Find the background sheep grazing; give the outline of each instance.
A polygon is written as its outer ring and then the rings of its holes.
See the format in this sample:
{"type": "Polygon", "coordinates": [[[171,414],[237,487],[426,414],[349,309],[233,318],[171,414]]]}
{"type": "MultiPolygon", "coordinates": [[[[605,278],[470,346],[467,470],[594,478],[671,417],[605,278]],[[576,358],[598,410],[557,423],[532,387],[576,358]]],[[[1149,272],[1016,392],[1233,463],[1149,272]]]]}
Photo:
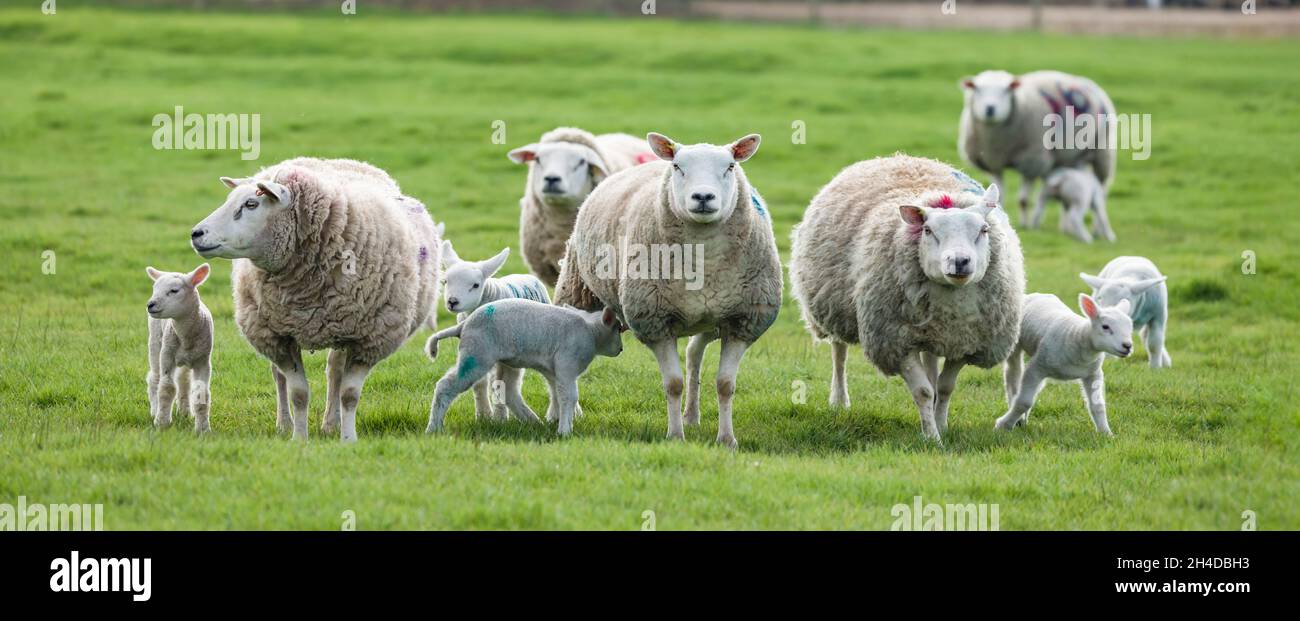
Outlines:
{"type": "Polygon", "coordinates": [[[1130,303],[1129,314],[1132,319],[1134,329],[1139,331],[1147,351],[1151,368],[1167,368],[1172,366],[1171,358],[1165,346],[1166,331],[1168,319],[1168,304],[1167,277],[1161,274],[1155,264],[1145,257],[1131,256],[1121,256],[1110,261],[1096,277],[1080,272],[1081,279],[1093,289],[1092,295],[1101,306],[1113,306],[1125,299],[1130,303]]]}
{"type": "Polygon", "coordinates": [[[898,154],[850,165],[827,184],[812,201],[792,235],[791,284],[805,322],[814,337],[832,342],[833,362],[830,403],[843,408],[849,404],[844,367],[848,343],[861,343],[867,358],[885,375],[901,375],[918,406],[924,435],[937,440],[946,427],[949,400],[961,368],[967,363],[986,368],[1002,363],[1016,343],[1024,281],[1021,250],[1017,236],[997,204],[997,186],[983,190],[965,174],[941,162],[898,154]],[[939,357],[945,360],[940,374],[939,357]]]}
{"type": "MultiPolygon", "coordinates": [[[[1023,176],[1018,197],[1022,226],[1037,226],[1027,219],[1028,198],[1036,181],[1056,168],[1086,165],[1091,167],[1105,190],[1113,181],[1117,156],[1115,148],[1098,148],[1107,137],[1110,116],[1116,111],[1108,95],[1094,82],[1086,78],[1055,71],[1038,71],[1015,76],[1004,71],[985,71],[961,81],[965,101],[959,123],[958,152],[967,163],[990,174],[1001,195],[1006,196],[1002,175],[1005,169],[1015,169],[1023,176]],[[1095,144],[1076,144],[1071,148],[1046,148],[1044,118],[1052,114],[1066,116],[1071,107],[1075,118],[1090,116],[1098,138],[1095,144]]],[[[1074,134],[1076,127],[1064,127],[1064,131],[1074,134]]]]}
{"type": "Polygon", "coordinates": [[[209,431],[211,360],[213,340],[213,320],[211,314],[200,298],[198,287],[208,278],[210,267],[205,263],[189,273],[161,272],[149,266],[145,271],[154,282],[152,294],[147,306],[149,334],[149,372],[147,378],[149,403],[155,425],[161,429],[171,424],[173,399],[179,394],[179,412],[191,411],[196,433],[209,431]]]}
{"type": "Polygon", "coordinates": [[[1094,234],[1109,241],[1115,241],[1115,235],[1110,226],[1106,209],[1106,191],[1090,168],[1058,168],[1047,175],[1031,219],[1031,227],[1036,228],[1040,225],[1048,198],[1062,200],[1063,210],[1059,225],[1062,231],[1086,243],[1091,243],[1094,234]],[[1089,233],[1084,221],[1085,216],[1090,210],[1093,215],[1093,233],[1089,233]]]}
{"type": "Polygon", "coordinates": [[[564,255],[566,242],[572,232],[579,208],[594,187],[608,176],[654,158],[644,140],[627,134],[615,133],[596,136],[584,130],[570,127],[559,127],[543,135],[539,141],[510,151],[509,156],[512,161],[530,166],[524,195],[521,199],[520,248],[523,259],[533,273],[550,286],[555,286],[560,272],[559,262],[564,255]]]}
{"type": "Polygon", "coordinates": [[[706,144],[682,145],[653,132],[646,139],[661,160],[612,175],[593,192],[580,211],[554,298],[583,309],[612,308],[656,356],[667,400],[668,438],[684,439],[681,399],[684,388],[687,396],[686,424],[698,424],[700,365],[706,345],[719,337],[723,342],[716,384],[719,410],[718,442],[733,448],[737,445],[732,426],[732,402],[737,372],[744,352],[769,328],[779,313],[782,291],[781,269],[771,223],[739,164],[755,154],[761,138],[754,133],[722,147],[706,144]],[[697,263],[702,281],[689,282],[686,273],[664,273],[662,266],[674,258],[697,263]],[[691,335],[687,358],[689,380],[684,385],[676,339],[691,335]],[[636,261],[645,260],[649,252],[648,272],[638,268],[636,261]]]}
{"type": "Polygon", "coordinates": [[[1098,432],[1110,436],[1104,397],[1104,377],[1102,367],[1106,354],[1125,357],[1132,353],[1132,323],[1127,314],[1129,302],[1122,300],[1117,307],[1103,308],[1090,296],[1080,293],[1079,302],[1083,317],[1076,315],[1054,295],[1036,293],[1025,296],[1022,322],[1017,347],[1008,358],[1005,366],[1004,379],[1009,411],[996,421],[996,429],[1008,430],[1025,422],[1046,379],[1081,381],[1083,397],[1098,432]],[[1022,373],[1022,353],[1029,355],[1029,363],[1022,373]]]}
{"type": "Polygon", "coordinates": [[[373,367],[400,347],[419,327],[431,323],[436,301],[441,245],[437,230],[424,205],[402,194],[396,183],[384,172],[360,161],[298,158],[269,167],[246,179],[221,178],[231,190],[224,204],[193,229],[191,243],[200,256],[234,258],[232,273],[236,324],[255,350],[272,361],[278,397],[277,426],[283,432],[292,425],[294,438],[307,439],[309,390],[300,350],[331,349],[327,365],[327,408],[321,431],[328,433],[337,427],[344,441],[356,440],[355,415],[364,381],[373,367]]]}

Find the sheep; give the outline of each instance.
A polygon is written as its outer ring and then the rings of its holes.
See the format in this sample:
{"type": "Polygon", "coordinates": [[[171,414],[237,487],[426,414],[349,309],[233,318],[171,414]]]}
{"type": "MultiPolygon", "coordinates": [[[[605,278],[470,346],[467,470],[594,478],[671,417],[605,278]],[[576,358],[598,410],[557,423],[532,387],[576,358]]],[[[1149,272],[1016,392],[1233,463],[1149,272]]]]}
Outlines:
{"type": "Polygon", "coordinates": [[[212,315],[199,297],[198,287],[209,277],[210,266],[206,262],[189,273],[161,272],[150,266],[145,270],[153,282],[153,292],[147,305],[148,321],[149,372],[147,376],[148,398],[155,427],[164,428],[171,424],[173,399],[179,396],[178,411],[182,413],[188,410],[193,415],[195,432],[202,433],[209,431],[211,356],[214,336],[212,315]]]}
{"type": "Polygon", "coordinates": [[[717,443],[734,449],[738,446],[732,424],[732,403],[742,354],[775,322],[782,300],[782,273],[771,222],[761,199],[749,183],[740,165],[756,153],[761,137],[753,133],[723,147],[709,144],[682,145],[661,134],[651,133],[646,137],[658,160],[613,175],[594,190],[579,212],[555,295],[556,301],[591,311],[604,305],[612,309],[656,356],[667,401],[668,438],[684,440],[683,424],[698,425],[700,365],[708,342],[721,338],[722,346],[716,383],[719,417],[717,443]],[[687,379],[682,377],[676,341],[682,336],[691,336],[687,349],[687,379]],[[681,409],[683,389],[686,397],[685,417],[681,409]]]}
{"type": "Polygon", "coordinates": [[[654,159],[645,141],[630,135],[617,133],[596,136],[584,130],[570,127],[560,127],[544,134],[538,142],[511,150],[508,155],[512,162],[528,165],[529,169],[524,195],[521,199],[520,246],[522,256],[529,269],[549,286],[555,287],[560,271],[559,263],[577,217],[578,209],[595,186],[614,173],[654,159]]]}
{"type": "Polygon", "coordinates": [[[1093,289],[1092,295],[1101,306],[1114,306],[1125,300],[1129,302],[1129,314],[1146,347],[1150,368],[1167,368],[1172,366],[1171,358],[1165,346],[1166,330],[1168,319],[1168,302],[1167,279],[1149,259],[1136,256],[1120,256],[1109,262],[1097,276],[1080,273],[1080,278],[1093,289]]]}
{"type": "Polygon", "coordinates": [[[844,169],[817,194],[793,232],[790,271],[792,290],[813,341],[828,340],[832,343],[831,406],[846,409],[850,403],[845,380],[846,346],[860,343],[868,360],[887,376],[901,375],[918,408],[924,435],[937,442],[947,426],[949,403],[961,367],[971,364],[988,369],[1004,361],[1016,342],[1024,283],[1023,260],[1017,235],[998,204],[999,192],[995,184],[985,189],[961,171],[934,160],[899,154],[856,163],[844,169]]]}
{"type": "MultiPolygon", "coordinates": [[[[964,96],[964,105],[959,122],[958,151],[966,163],[990,174],[1001,195],[1005,194],[1002,174],[1008,168],[1017,170],[1022,176],[1018,199],[1022,226],[1037,226],[1026,217],[1029,197],[1037,180],[1056,168],[1086,165],[1091,167],[1104,189],[1108,189],[1114,178],[1117,153],[1111,146],[1103,144],[1115,108],[1106,92],[1090,79],[1054,71],[1038,71],[1015,76],[1004,71],[985,71],[975,76],[964,78],[960,83],[964,96]],[[1082,123],[1092,123],[1094,140],[1069,147],[1047,145],[1048,115],[1055,114],[1063,119],[1088,118],[1082,123]]],[[[1076,129],[1068,126],[1061,129],[1075,135],[1076,129]]]]}
{"type": "MultiPolygon", "coordinates": [[[[534,275],[515,274],[494,278],[494,274],[501,268],[509,254],[509,247],[488,260],[475,262],[462,260],[455,251],[451,242],[444,239],[442,247],[444,289],[443,298],[447,310],[458,314],[458,321],[464,321],[470,313],[482,305],[509,298],[521,298],[547,304],[551,301],[545,287],[534,275]]],[[[476,417],[503,420],[506,416],[506,404],[491,404],[488,387],[492,380],[492,376],[487,376],[473,386],[476,417]]],[[[519,392],[522,384],[522,370],[502,365],[494,378],[504,386],[519,392]]],[[[432,355],[436,355],[436,340],[430,338],[425,347],[432,355]]],[[[522,402],[522,394],[511,400],[507,402],[522,402]]]]}
{"type": "Polygon", "coordinates": [[[1009,411],[996,420],[996,429],[1007,430],[1027,422],[1029,413],[1046,379],[1080,381],[1084,400],[1098,433],[1113,435],[1108,425],[1104,394],[1103,362],[1107,354],[1123,358],[1132,353],[1132,322],[1127,314],[1129,301],[1123,300],[1113,307],[1103,307],[1088,294],[1079,294],[1079,306],[1084,316],[1079,317],[1054,295],[1035,293],[1025,296],[1019,341],[1005,363],[1004,378],[1009,411]],[[1022,372],[1022,353],[1030,357],[1022,372]]]}
{"type": "MultiPolygon", "coordinates": [[[[437,382],[426,433],[442,431],[446,411],[457,396],[479,382],[495,367],[499,374],[503,366],[534,369],[546,377],[550,397],[547,420],[558,421],[558,435],[565,436],[571,434],[578,396],[577,381],[597,355],[616,357],[622,352],[621,334],[625,330],[610,309],[592,313],[520,299],[507,299],[487,304],[474,311],[463,322],[434,334],[426,347],[431,354],[436,353],[438,340],[451,337],[460,337],[457,363],[437,382]]],[[[517,383],[508,388],[505,394],[511,413],[524,422],[539,422],[538,417],[521,398],[517,384],[519,375],[507,376],[517,383]]]]}
{"type": "Polygon", "coordinates": [[[369,371],[395,351],[422,325],[431,325],[437,295],[441,244],[434,223],[422,202],[402,194],[398,185],[382,170],[358,161],[297,158],[264,169],[248,179],[220,178],[230,191],[225,203],[192,229],[192,246],[201,256],[231,258],[236,325],[257,352],[270,360],[278,395],[277,429],[305,442],[307,435],[309,389],[300,350],[330,349],[327,364],[326,411],[321,430],[328,434],[337,429],[343,442],[356,441],[355,416],[362,388],[369,371]]]}
{"type": "Polygon", "coordinates": [[[1039,195],[1037,204],[1031,218],[1032,228],[1037,228],[1041,222],[1047,199],[1058,199],[1062,201],[1063,209],[1060,225],[1062,231],[1086,243],[1091,243],[1094,234],[1114,243],[1116,237],[1110,226],[1106,209],[1106,191],[1092,170],[1087,168],[1057,168],[1047,175],[1043,183],[1043,190],[1039,195]],[[1084,223],[1084,217],[1088,211],[1093,211],[1093,234],[1089,233],[1084,223]]]}

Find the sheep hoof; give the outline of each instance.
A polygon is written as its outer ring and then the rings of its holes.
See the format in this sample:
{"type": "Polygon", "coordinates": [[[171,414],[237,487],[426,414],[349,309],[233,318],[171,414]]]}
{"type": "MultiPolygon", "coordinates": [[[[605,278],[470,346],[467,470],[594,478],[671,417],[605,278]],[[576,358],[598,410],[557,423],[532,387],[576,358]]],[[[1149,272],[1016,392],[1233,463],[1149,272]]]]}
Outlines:
{"type": "Polygon", "coordinates": [[[674,431],[670,429],[667,435],[667,439],[672,440],[684,441],[685,439],[683,430],[678,430],[674,431]]]}
{"type": "Polygon", "coordinates": [[[726,447],[732,450],[736,450],[738,447],[738,443],[734,436],[730,434],[719,434],[716,440],[718,444],[726,447]]]}
{"type": "Polygon", "coordinates": [[[846,395],[834,395],[833,393],[829,400],[829,403],[832,408],[841,409],[849,409],[850,405],[850,398],[846,395]]]}

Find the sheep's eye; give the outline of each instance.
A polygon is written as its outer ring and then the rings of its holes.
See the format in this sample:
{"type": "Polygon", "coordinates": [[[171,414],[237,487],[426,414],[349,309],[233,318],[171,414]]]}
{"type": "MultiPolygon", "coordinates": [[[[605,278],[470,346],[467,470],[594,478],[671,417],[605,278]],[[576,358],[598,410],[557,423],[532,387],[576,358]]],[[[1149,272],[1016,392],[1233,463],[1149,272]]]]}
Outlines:
{"type": "Polygon", "coordinates": [[[1104,331],[1109,333],[1111,330],[1110,326],[1106,325],[1103,325],[1102,328],[1104,331]]]}
{"type": "Polygon", "coordinates": [[[579,169],[586,165],[587,163],[585,159],[580,159],[578,163],[575,167],[575,170],[579,169]]]}
{"type": "Polygon", "coordinates": [[[726,170],[727,173],[734,171],[735,165],[733,162],[732,164],[730,164],[726,170]]]}
{"type": "Polygon", "coordinates": [[[988,225],[984,225],[981,229],[980,233],[981,235],[988,234],[990,229],[988,225]]]}
{"type": "Polygon", "coordinates": [[[477,284],[472,285],[471,289],[474,290],[474,289],[478,289],[480,285],[476,283],[477,284]]]}
{"type": "Polygon", "coordinates": [[[179,292],[179,289],[171,289],[169,292],[169,294],[175,294],[179,292]]]}
{"type": "Polygon", "coordinates": [[[684,174],[682,170],[678,165],[674,164],[673,163],[673,168],[676,172],[684,174]]]}
{"type": "Polygon", "coordinates": [[[924,226],[923,230],[926,235],[933,235],[933,231],[932,230],[929,226],[924,226]]]}
{"type": "Polygon", "coordinates": [[[255,199],[250,198],[243,203],[243,208],[251,210],[257,208],[259,204],[255,199]]]}

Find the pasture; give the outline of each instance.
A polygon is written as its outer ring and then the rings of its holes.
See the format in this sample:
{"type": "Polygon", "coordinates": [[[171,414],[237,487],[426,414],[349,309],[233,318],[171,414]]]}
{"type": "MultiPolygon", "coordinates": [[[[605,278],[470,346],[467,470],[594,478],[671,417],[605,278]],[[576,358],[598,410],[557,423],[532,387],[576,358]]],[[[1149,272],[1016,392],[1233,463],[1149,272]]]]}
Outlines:
{"type": "MultiPolygon", "coordinates": [[[[1246,509],[1257,513],[1259,529],[1300,528],[1300,409],[1297,398],[1300,232],[1294,213],[1300,178],[1300,42],[821,29],[636,18],[617,20],[501,16],[209,14],[67,8],[47,17],[34,6],[0,11],[0,502],[104,503],[108,529],[338,529],[349,510],[362,529],[639,529],[650,510],[658,529],[884,529],[896,503],[997,503],[1002,529],[1239,529],[1246,509]],[[827,406],[831,351],[811,342],[788,295],[777,322],[744,358],[734,405],[738,452],[715,447],[717,343],[706,358],[701,427],[688,429],[686,443],[665,442],[664,398],[653,356],[629,336],[621,358],[598,358],[579,386],[585,414],[565,441],[544,427],[475,422],[469,395],[454,404],[441,437],[423,434],[435,380],[455,359],[449,343],[434,364],[422,355],[423,331],[370,375],[360,405],[356,446],[318,434],[324,399],[324,353],[310,355],[313,439],[305,446],[276,435],[272,376],[232,323],[229,261],[217,260],[202,293],[216,320],[211,436],[194,437],[184,416],[169,430],[152,430],[145,396],[147,266],[187,271],[202,261],[188,246],[189,229],[221,203],[227,190],[217,182],[296,155],[361,158],[382,167],[429,207],[463,256],[484,259],[508,244],[515,249],[502,274],[524,270],[518,254],[518,205],[525,173],[504,155],[558,124],[720,143],[757,131],[765,140],[744,170],[768,201],[784,261],[790,233],[814,193],[845,165],[898,150],[957,163],[958,79],[987,68],[1054,68],[1090,76],[1109,91],[1120,111],[1152,114],[1151,159],[1134,161],[1123,151],[1109,205],[1118,243],[1084,246],[1058,233],[1055,206],[1041,231],[1021,231],[1029,290],[1054,293],[1072,303],[1084,286],[1077,276],[1125,253],[1150,256],[1170,278],[1172,369],[1153,373],[1140,343],[1134,357],[1105,363],[1112,439],[1096,435],[1075,385],[1047,385],[1026,428],[998,434],[992,424],[1005,410],[1000,369],[963,371],[943,448],[923,441],[915,408],[900,379],[882,377],[854,350],[848,363],[852,409],[838,414],[827,406]],[[156,150],[151,118],[179,106],[187,112],[260,114],[260,158],[251,163],[232,150],[156,150]],[[1242,274],[1244,251],[1254,253],[1257,273],[1242,274]],[[494,121],[504,121],[505,144],[493,143],[494,121]],[[806,127],[806,143],[790,139],[796,121],[806,127]]],[[[541,412],[545,385],[529,373],[524,396],[541,412]]]]}

